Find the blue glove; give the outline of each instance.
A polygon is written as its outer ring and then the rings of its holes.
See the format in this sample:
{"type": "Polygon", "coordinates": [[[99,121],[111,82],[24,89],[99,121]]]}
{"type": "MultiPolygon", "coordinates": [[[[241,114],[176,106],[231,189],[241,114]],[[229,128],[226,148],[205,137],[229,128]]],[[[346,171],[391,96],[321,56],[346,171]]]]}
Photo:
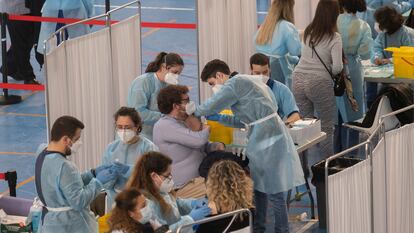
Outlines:
{"type": "Polygon", "coordinates": [[[200,208],[204,206],[207,206],[208,202],[208,199],[206,198],[199,198],[201,199],[196,199],[191,202],[191,207],[194,208],[200,208]]]}
{"type": "Polygon", "coordinates": [[[214,115],[207,116],[206,119],[210,121],[219,121],[221,117],[221,115],[219,114],[212,114],[214,115]]]}
{"type": "Polygon", "coordinates": [[[96,179],[102,183],[103,184],[104,184],[112,180],[115,180],[117,178],[117,174],[111,171],[113,170],[110,169],[106,169],[97,174],[96,179]]]}
{"type": "Polygon", "coordinates": [[[122,175],[127,174],[125,173],[129,170],[129,166],[118,162],[114,162],[112,169],[118,174],[122,175]]]}
{"type": "Polygon", "coordinates": [[[101,165],[95,168],[95,175],[97,175],[102,171],[111,167],[113,165],[109,164],[103,164],[105,165],[101,165]]]}
{"type": "Polygon", "coordinates": [[[197,221],[202,219],[211,214],[211,209],[207,206],[203,206],[203,207],[195,209],[192,209],[192,210],[189,215],[194,221],[197,221]]]}

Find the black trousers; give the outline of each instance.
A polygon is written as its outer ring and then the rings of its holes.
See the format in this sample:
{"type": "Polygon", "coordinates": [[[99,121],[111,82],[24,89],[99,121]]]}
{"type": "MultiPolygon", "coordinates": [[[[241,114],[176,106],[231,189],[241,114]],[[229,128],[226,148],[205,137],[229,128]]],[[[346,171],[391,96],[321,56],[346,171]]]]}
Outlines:
{"type": "MultiPolygon", "coordinates": [[[[30,56],[32,48],[36,45],[39,36],[40,28],[40,22],[14,21],[8,21],[7,26],[9,31],[11,43],[11,47],[7,52],[7,63],[8,75],[12,77],[17,80],[22,80],[27,81],[35,79],[33,69],[30,63],[30,56]]],[[[43,64],[43,56],[36,55],[36,59],[41,67],[43,64]]]]}

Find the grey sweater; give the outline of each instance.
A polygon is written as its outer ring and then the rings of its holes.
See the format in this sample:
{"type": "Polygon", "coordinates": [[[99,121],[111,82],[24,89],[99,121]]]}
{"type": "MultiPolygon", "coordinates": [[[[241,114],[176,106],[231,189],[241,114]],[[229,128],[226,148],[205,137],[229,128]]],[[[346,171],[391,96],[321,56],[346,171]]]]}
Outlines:
{"type": "Polygon", "coordinates": [[[188,128],[185,125],[182,121],[177,120],[170,116],[166,115],[156,122],[153,131],[153,142],[159,147],[159,151],[164,154],[169,156],[173,160],[172,169],[172,174],[175,185],[174,188],[179,188],[183,186],[191,180],[199,176],[198,168],[204,158],[212,145],[208,140],[210,132],[208,128],[198,132],[192,131],[188,128]]]}
{"type": "MultiPolygon", "coordinates": [[[[335,34],[332,40],[324,39],[315,47],[315,49],[325,64],[331,71],[334,75],[340,73],[343,67],[342,60],[342,41],[341,37],[339,33],[335,33],[335,34]]],[[[310,73],[323,76],[329,75],[325,68],[312,49],[307,43],[302,45],[302,50],[300,60],[294,71],[302,73],[310,73]]]]}

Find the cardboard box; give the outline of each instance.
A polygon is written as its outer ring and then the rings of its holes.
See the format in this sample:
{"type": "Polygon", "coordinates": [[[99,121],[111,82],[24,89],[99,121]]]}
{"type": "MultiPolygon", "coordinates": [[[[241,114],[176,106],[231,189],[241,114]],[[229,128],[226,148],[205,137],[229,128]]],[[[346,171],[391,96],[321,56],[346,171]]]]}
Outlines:
{"type": "Polygon", "coordinates": [[[320,136],[321,130],[321,124],[320,120],[315,119],[311,119],[309,120],[300,120],[292,124],[292,128],[289,128],[289,131],[294,143],[300,146],[305,144],[310,141],[320,136]]]}

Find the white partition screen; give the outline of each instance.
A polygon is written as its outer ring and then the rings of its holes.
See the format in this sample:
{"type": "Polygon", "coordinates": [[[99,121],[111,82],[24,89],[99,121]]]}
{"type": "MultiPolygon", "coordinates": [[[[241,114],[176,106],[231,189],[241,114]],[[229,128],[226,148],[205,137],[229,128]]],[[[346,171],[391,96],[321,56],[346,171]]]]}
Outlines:
{"type": "MultiPolygon", "coordinates": [[[[200,72],[208,61],[215,59],[220,59],[226,62],[232,71],[237,71],[241,73],[249,73],[249,58],[254,53],[253,40],[253,36],[257,29],[256,1],[248,0],[197,0],[198,10],[198,26],[199,66],[200,72]]],[[[204,83],[200,83],[200,100],[203,101],[211,95],[211,89],[204,83]]]]}

